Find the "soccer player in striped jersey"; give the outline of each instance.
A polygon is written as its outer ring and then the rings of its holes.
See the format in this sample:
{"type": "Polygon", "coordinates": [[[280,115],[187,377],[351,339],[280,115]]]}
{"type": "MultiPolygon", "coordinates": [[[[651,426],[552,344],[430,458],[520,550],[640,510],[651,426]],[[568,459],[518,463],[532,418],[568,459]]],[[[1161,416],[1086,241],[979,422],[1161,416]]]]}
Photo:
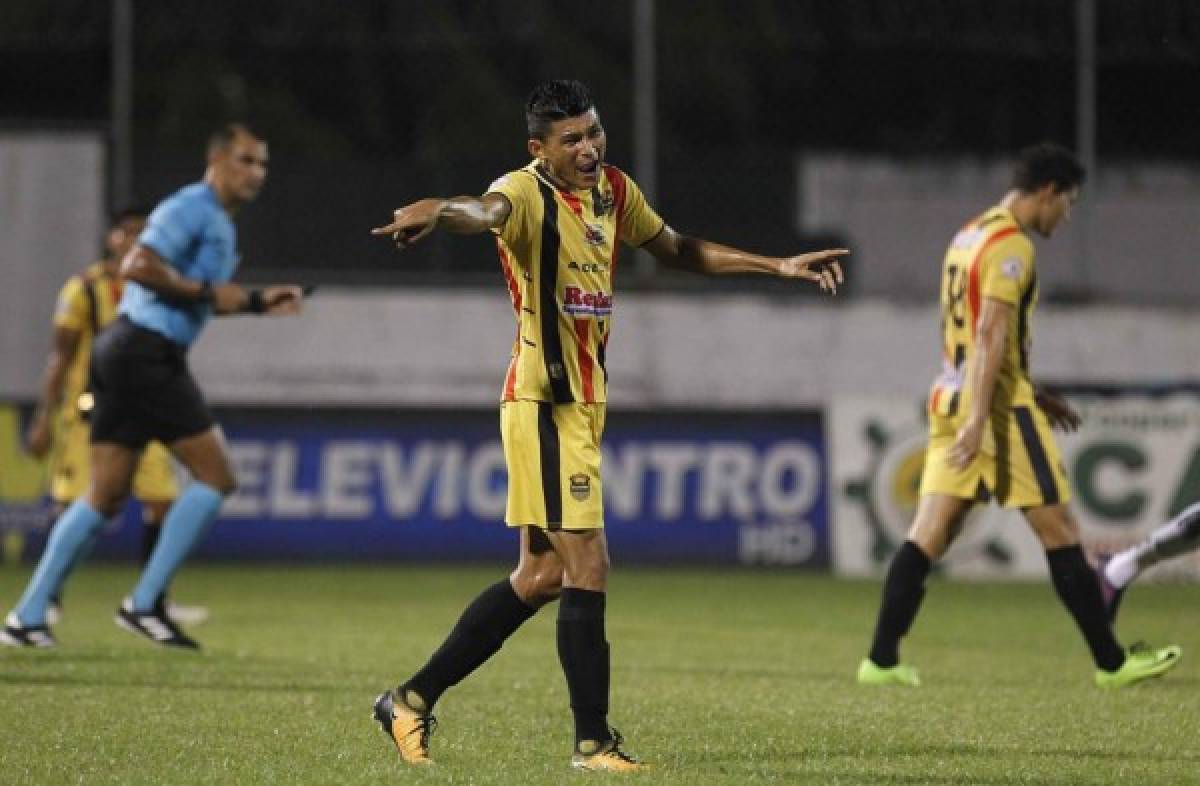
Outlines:
{"type": "Polygon", "coordinates": [[[810,280],[831,293],[843,279],[837,259],[847,251],[835,249],[783,258],[761,256],[677,233],[654,212],[630,176],[605,162],[606,135],[586,86],[574,81],[551,81],[535,87],[525,107],[531,163],[496,180],[482,197],[426,198],[395,211],[393,222],[373,230],[407,248],[437,228],[463,234],[493,232],[517,321],[517,333],[502,393],[501,430],[509,476],[506,524],[519,529],[520,561],[511,575],[485,590],[468,607],[443,644],[418,673],[377,699],[374,714],[407,763],[428,763],[428,737],[433,728],[432,708],[443,692],[479,667],[541,606],[559,599],[557,645],[575,720],[574,768],[631,772],[641,765],[622,750],[620,735],[608,726],[609,654],[604,621],[609,558],[604,530],[599,442],[603,430],[607,395],[606,348],[614,310],[613,282],[619,244],[643,248],[666,266],[708,274],[757,273],[810,280]]]}
{"type": "Polygon", "coordinates": [[[945,553],[974,504],[994,497],[1003,507],[1019,508],[1044,547],[1054,588],[1084,636],[1097,668],[1094,679],[1101,687],[1119,687],[1161,675],[1178,663],[1180,648],[1123,650],[1112,633],[1099,587],[1081,549],[1078,526],[1068,507],[1069,485],[1050,427],[1076,429],[1080,418],[1062,398],[1034,386],[1029,373],[1033,313],[1039,290],[1030,231],[1048,238],[1068,216],[1086,172],[1071,153],[1055,145],[1041,144],[1020,152],[1011,189],[1001,201],[957,232],[945,256],[940,297],[943,344],[943,372],[934,383],[929,399],[929,437],[916,515],[906,540],[893,559],[886,578],[873,644],[857,670],[859,683],[919,685],[916,669],[899,661],[899,641],[909,630],[919,609],[931,564],[945,553]]]}

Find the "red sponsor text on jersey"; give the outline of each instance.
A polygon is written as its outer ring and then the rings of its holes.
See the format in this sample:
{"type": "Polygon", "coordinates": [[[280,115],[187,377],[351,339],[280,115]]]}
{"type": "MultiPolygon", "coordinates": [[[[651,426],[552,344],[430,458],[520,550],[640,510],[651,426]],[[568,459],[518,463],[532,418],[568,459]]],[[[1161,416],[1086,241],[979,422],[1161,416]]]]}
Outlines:
{"type": "Polygon", "coordinates": [[[563,307],[565,312],[574,316],[607,316],[612,313],[613,305],[613,296],[600,291],[592,293],[575,286],[566,286],[564,290],[563,307]]]}

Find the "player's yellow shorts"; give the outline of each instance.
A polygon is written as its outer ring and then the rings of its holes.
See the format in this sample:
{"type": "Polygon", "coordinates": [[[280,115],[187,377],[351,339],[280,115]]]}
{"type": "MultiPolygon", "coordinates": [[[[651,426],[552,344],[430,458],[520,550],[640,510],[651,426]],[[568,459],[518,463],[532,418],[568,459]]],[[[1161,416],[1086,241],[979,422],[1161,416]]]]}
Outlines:
{"type": "Polygon", "coordinates": [[[600,441],[605,421],[606,405],[581,403],[556,404],[536,401],[516,401],[501,403],[501,433],[508,473],[508,494],[505,521],[510,526],[535,526],[550,530],[603,528],[604,524],[602,492],[600,441]]]}
{"type": "MultiPolygon", "coordinates": [[[[69,503],[83,495],[88,488],[90,469],[89,428],[87,423],[77,418],[63,418],[58,421],[51,471],[51,496],[56,502],[69,503]]],[[[169,451],[160,442],[150,442],[143,453],[134,477],[132,492],[136,499],[144,501],[170,501],[178,495],[178,488],[169,451]]]]}
{"type": "Polygon", "coordinates": [[[1047,417],[1035,406],[1012,406],[1004,417],[992,417],[992,430],[985,434],[982,449],[970,466],[960,472],[947,464],[947,457],[963,419],[934,416],[930,418],[930,432],[919,494],[939,494],[965,499],[984,500],[993,496],[1003,507],[1030,508],[1066,503],[1071,499],[1067,475],[1047,417]]]}

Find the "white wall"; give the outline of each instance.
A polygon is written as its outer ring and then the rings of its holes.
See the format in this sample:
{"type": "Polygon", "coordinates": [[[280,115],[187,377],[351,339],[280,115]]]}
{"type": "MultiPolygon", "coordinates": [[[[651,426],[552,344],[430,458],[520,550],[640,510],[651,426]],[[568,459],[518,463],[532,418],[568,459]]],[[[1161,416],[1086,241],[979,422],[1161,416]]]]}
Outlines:
{"type": "MultiPolygon", "coordinates": [[[[613,407],[816,407],[848,394],[898,396],[913,401],[924,394],[939,362],[938,320],[933,305],[896,305],[881,301],[803,301],[759,296],[618,295],[608,359],[613,407]]],[[[214,321],[192,354],[195,371],[213,401],[236,403],[309,403],[391,405],[486,406],[497,401],[515,328],[506,293],[498,283],[494,292],[382,291],[366,294],[320,289],[304,315],[291,319],[232,318],[214,321]]],[[[1035,374],[1061,381],[1143,382],[1200,377],[1200,312],[1123,308],[1043,308],[1035,316],[1033,364],[1035,374]]]]}
{"type": "Polygon", "coordinates": [[[50,343],[50,328],[56,294],[66,278],[96,260],[101,246],[103,224],[105,150],[99,134],[76,132],[0,132],[0,347],[0,396],[32,396],[50,343]]]}
{"type": "MultiPolygon", "coordinates": [[[[1011,163],[973,160],[901,161],[877,157],[821,155],[797,158],[797,229],[803,232],[838,232],[846,237],[855,255],[857,293],[925,300],[936,290],[945,249],[956,228],[998,201],[1008,188],[1011,163]]],[[[1200,277],[1197,273],[1196,229],[1200,224],[1200,170],[1168,165],[1106,166],[1090,174],[1072,220],[1049,241],[1037,240],[1038,267],[1043,293],[1090,291],[1094,296],[1124,303],[1167,303],[1188,307],[1200,300],[1200,277]]]]}

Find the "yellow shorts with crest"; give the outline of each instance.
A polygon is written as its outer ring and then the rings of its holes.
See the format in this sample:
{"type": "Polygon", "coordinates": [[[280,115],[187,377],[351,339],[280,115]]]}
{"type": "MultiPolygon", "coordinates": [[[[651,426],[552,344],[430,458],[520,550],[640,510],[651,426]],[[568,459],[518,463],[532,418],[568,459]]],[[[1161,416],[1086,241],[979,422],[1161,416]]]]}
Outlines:
{"type": "Polygon", "coordinates": [[[576,403],[558,404],[536,401],[510,401],[501,403],[501,433],[508,474],[508,491],[505,521],[510,527],[535,526],[549,530],[595,529],[604,527],[600,442],[607,408],[604,403],[576,403]]]}
{"type": "Polygon", "coordinates": [[[989,432],[985,433],[982,447],[972,464],[962,471],[950,467],[947,461],[948,452],[954,444],[962,419],[933,415],[930,419],[930,432],[920,487],[920,495],[935,494],[985,501],[993,497],[1005,508],[1033,508],[1066,503],[1071,499],[1068,478],[1048,420],[1037,406],[1012,406],[1002,415],[993,415],[989,432]]]}

